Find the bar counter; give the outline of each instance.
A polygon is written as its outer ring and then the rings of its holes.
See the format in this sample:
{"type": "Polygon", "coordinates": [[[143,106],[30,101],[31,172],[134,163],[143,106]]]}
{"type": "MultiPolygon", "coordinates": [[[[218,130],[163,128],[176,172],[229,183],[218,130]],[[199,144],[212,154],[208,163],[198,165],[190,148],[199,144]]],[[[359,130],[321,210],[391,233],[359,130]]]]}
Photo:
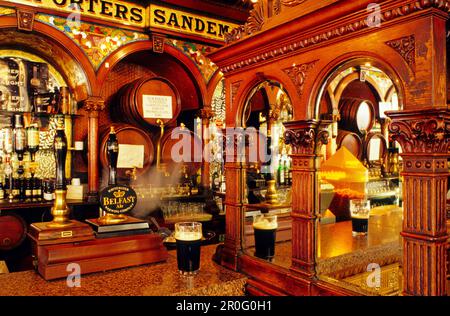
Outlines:
{"type": "Polygon", "coordinates": [[[34,271],[26,271],[0,275],[0,296],[217,296],[244,296],[244,288],[247,278],[243,275],[224,268],[211,261],[217,245],[208,245],[201,248],[200,272],[195,276],[187,277],[179,275],[177,268],[176,250],[170,250],[168,259],[166,262],[85,275],[81,276],[81,287],[67,287],[66,279],[51,281],[46,281],[34,271]]]}

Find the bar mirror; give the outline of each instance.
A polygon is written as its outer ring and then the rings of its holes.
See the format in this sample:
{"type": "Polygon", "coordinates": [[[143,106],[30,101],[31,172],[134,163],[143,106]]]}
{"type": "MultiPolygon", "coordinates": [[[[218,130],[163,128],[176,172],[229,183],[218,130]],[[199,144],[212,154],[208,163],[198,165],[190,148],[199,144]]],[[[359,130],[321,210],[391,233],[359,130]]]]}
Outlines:
{"type": "Polygon", "coordinates": [[[291,191],[292,175],[290,154],[292,149],[283,142],[284,128],[282,123],[291,120],[293,116],[292,105],[289,97],[280,83],[272,81],[265,81],[256,85],[249,95],[245,104],[242,121],[247,136],[246,147],[245,199],[244,203],[245,217],[243,247],[246,254],[289,269],[291,258],[291,221],[290,217],[291,205],[291,191]]]}
{"type": "Polygon", "coordinates": [[[365,294],[398,295],[401,291],[401,267],[402,255],[400,234],[402,223],[402,182],[399,172],[401,165],[399,158],[400,146],[389,141],[388,120],[383,112],[390,110],[399,110],[398,92],[391,78],[384,72],[368,63],[364,63],[337,70],[327,82],[320,100],[319,112],[320,118],[332,120],[328,145],[323,145],[319,178],[320,211],[317,229],[316,268],[319,278],[365,294]]]}

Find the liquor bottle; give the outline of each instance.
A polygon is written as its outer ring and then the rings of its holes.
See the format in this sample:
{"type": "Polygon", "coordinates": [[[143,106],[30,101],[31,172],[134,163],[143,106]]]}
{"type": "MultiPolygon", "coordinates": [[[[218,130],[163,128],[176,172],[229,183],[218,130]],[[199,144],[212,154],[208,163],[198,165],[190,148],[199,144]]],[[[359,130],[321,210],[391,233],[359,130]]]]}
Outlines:
{"type": "Polygon", "coordinates": [[[26,178],[24,179],[25,193],[25,199],[31,199],[33,198],[32,179],[33,178],[26,178]]]}
{"type": "Polygon", "coordinates": [[[218,173],[217,171],[213,173],[212,178],[212,189],[215,191],[219,190],[220,186],[220,178],[218,173]]]}
{"type": "Polygon", "coordinates": [[[281,154],[279,159],[277,171],[278,175],[278,185],[284,185],[285,183],[285,177],[283,161],[281,154]]]}
{"type": "Polygon", "coordinates": [[[4,143],[4,150],[6,154],[12,154],[13,150],[14,150],[13,141],[13,131],[11,127],[6,127],[3,129],[4,143]]]}
{"type": "Polygon", "coordinates": [[[35,161],[35,155],[36,153],[39,149],[40,142],[39,135],[39,129],[37,123],[33,123],[26,129],[27,137],[27,149],[31,156],[31,161],[35,161]]]}
{"type": "Polygon", "coordinates": [[[20,114],[16,114],[14,117],[15,122],[14,123],[14,149],[17,154],[19,162],[23,160],[23,154],[25,153],[26,147],[26,132],[24,128],[23,121],[23,116],[20,114]]]}
{"type": "Polygon", "coordinates": [[[26,198],[26,178],[25,178],[22,176],[17,179],[18,191],[18,196],[19,200],[25,200],[26,198]]]}
{"type": "Polygon", "coordinates": [[[5,189],[4,191],[3,181],[0,181],[0,200],[4,200],[5,198],[5,189]]]}
{"type": "Polygon", "coordinates": [[[292,185],[292,160],[290,157],[288,160],[288,184],[291,185],[292,185]]]}
{"type": "Polygon", "coordinates": [[[50,179],[45,179],[43,182],[43,199],[47,201],[52,201],[53,199],[53,193],[52,191],[50,179]]]}
{"type": "Polygon", "coordinates": [[[32,186],[33,190],[33,199],[41,199],[42,197],[42,190],[41,183],[42,183],[41,179],[37,178],[33,178],[32,186]]]}
{"type": "Polygon", "coordinates": [[[18,178],[13,178],[12,181],[12,195],[14,199],[18,199],[20,195],[19,187],[19,183],[18,178]]]}
{"type": "Polygon", "coordinates": [[[109,164],[109,179],[108,184],[111,185],[117,185],[117,165],[119,149],[119,146],[116,133],[115,132],[114,126],[111,126],[110,131],[110,132],[106,145],[108,162],[109,164]]]}
{"type": "Polygon", "coordinates": [[[69,91],[68,87],[60,87],[60,91],[58,109],[59,113],[66,114],[70,113],[69,112],[70,106],[70,98],[69,91]]]}

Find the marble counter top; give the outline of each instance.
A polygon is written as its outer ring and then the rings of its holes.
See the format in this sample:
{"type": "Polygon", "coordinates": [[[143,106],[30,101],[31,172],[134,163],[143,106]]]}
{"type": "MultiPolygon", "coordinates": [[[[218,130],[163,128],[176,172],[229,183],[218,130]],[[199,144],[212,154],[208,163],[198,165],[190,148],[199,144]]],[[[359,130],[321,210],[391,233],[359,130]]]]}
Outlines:
{"type": "Polygon", "coordinates": [[[50,281],[46,281],[33,271],[26,271],[0,275],[0,296],[136,296],[169,296],[173,295],[182,296],[212,296],[216,295],[225,296],[238,296],[244,294],[244,288],[247,278],[243,275],[221,267],[211,260],[217,245],[202,246],[201,253],[201,265],[199,273],[192,277],[186,277],[179,275],[177,268],[176,251],[171,249],[167,262],[85,275],[81,277],[81,287],[68,287],[65,279],[50,281]]]}

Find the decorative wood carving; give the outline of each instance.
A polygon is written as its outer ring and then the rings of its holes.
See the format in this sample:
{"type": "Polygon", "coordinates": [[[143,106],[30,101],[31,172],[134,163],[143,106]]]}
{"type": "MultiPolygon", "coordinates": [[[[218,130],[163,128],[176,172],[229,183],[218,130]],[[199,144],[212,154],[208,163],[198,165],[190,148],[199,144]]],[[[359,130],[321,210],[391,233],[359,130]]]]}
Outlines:
{"type": "Polygon", "coordinates": [[[17,13],[18,25],[18,29],[21,30],[26,31],[30,31],[30,33],[33,29],[35,14],[34,12],[18,10],[17,13]]]}
{"type": "Polygon", "coordinates": [[[267,9],[268,5],[267,0],[261,0],[254,4],[253,8],[250,12],[250,16],[245,24],[232,30],[232,31],[224,35],[226,43],[230,43],[245,37],[253,34],[261,30],[264,23],[267,18],[267,9]]]}
{"type": "Polygon", "coordinates": [[[291,156],[293,165],[292,172],[293,181],[292,186],[292,191],[298,193],[292,195],[292,263],[291,270],[310,278],[315,275],[316,228],[317,212],[318,205],[317,198],[318,194],[317,189],[317,165],[318,153],[323,143],[327,145],[329,135],[327,127],[329,121],[308,120],[310,121],[301,121],[284,123],[286,130],[284,135],[286,144],[291,145],[293,152],[291,156]]]}
{"type": "Polygon", "coordinates": [[[99,134],[98,129],[98,120],[99,112],[105,110],[105,104],[103,98],[98,96],[90,96],[84,102],[84,108],[88,113],[89,120],[88,123],[88,192],[88,201],[97,201],[97,197],[99,186],[98,145],[99,134]]]}
{"type": "Polygon", "coordinates": [[[403,286],[405,295],[447,295],[446,256],[446,246],[448,238],[446,220],[446,200],[448,176],[447,160],[450,155],[450,110],[445,109],[435,109],[386,112],[392,120],[390,128],[390,138],[400,143],[403,149],[403,198],[404,218],[402,235],[403,239],[404,256],[403,265],[404,282],[403,286]]]}
{"type": "MultiPolygon", "coordinates": [[[[258,51],[255,55],[240,61],[234,61],[228,65],[220,67],[223,73],[228,73],[247,66],[263,61],[276,58],[287,53],[291,53],[295,51],[300,51],[311,46],[338,38],[346,35],[364,30],[368,28],[367,19],[359,17],[339,25],[334,25],[330,28],[325,30],[321,28],[316,31],[312,30],[307,36],[300,36],[294,39],[289,43],[285,44],[281,47],[274,49],[271,47],[262,52],[258,51]]],[[[407,5],[392,7],[381,7],[386,8],[382,13],[382,21],[386,22],[410,15],[423,10],[434,8],[442,11],[446,13],[450,13],[450,6],[447,1],[443,0],[429,1],[422,0],[411,2],[407,5]]],[[[247,29],[245,25],[238,29],[234,29],[229,33],[225,35],[226,41],[228,43],[234,42],[253,34],[246,32],[247,29]]]]}
{"type": "Polygon", "coordinates": [[[414,34],[409,36],[399,38],[389,41],[386,42],[386,46],[387,45],[397,51],[403,58],[409,66],[414,73],[415,69],[415,38],[414,34]]]}
{"type": "Polygon", "coordinates": [[[307,0],[281,0],[281,4],[284,6],[291,7],[297,6],[297,5],[301,4],[307,0]]]}
{"type": "Polygon", "coordinates": [[[314,67],[318,60],[317,60],[299,65],[294,65],[291,67],[289,67],[282,70],[287,74],[294,84],[295,84],[298,95],[301,96],[303,93],[305,82],[307,77],[310,70],[314,67]]]}
{"type": "Polygon", "coordinates": [[[164,37],[155,35],[152,36],[153,46],[153,52],[158,53],[164,53],[164,37]]]}
{"type": "Polygon", "coordinates": [[[328,122],[321,123],[315,120],[308,121],[304,121],[300,124],[297,122],[288,122],[284,123],[286,130],[284,135],[286,144],[291,145],[294,154],[302,154],[311,155],[317,153],[321,146],[327,144],[329,135],[328,129],[325,127],[328,122]],[[295,129],[291,128],[295,126],[295,129]]]}
{"type": "Polygon", "coordinates": [[[231,85],[231,104],[234,104],[234,101],[238,91],[242,83],[242,81],[236,81],[238,82],[233,82],[231,85]]]}

